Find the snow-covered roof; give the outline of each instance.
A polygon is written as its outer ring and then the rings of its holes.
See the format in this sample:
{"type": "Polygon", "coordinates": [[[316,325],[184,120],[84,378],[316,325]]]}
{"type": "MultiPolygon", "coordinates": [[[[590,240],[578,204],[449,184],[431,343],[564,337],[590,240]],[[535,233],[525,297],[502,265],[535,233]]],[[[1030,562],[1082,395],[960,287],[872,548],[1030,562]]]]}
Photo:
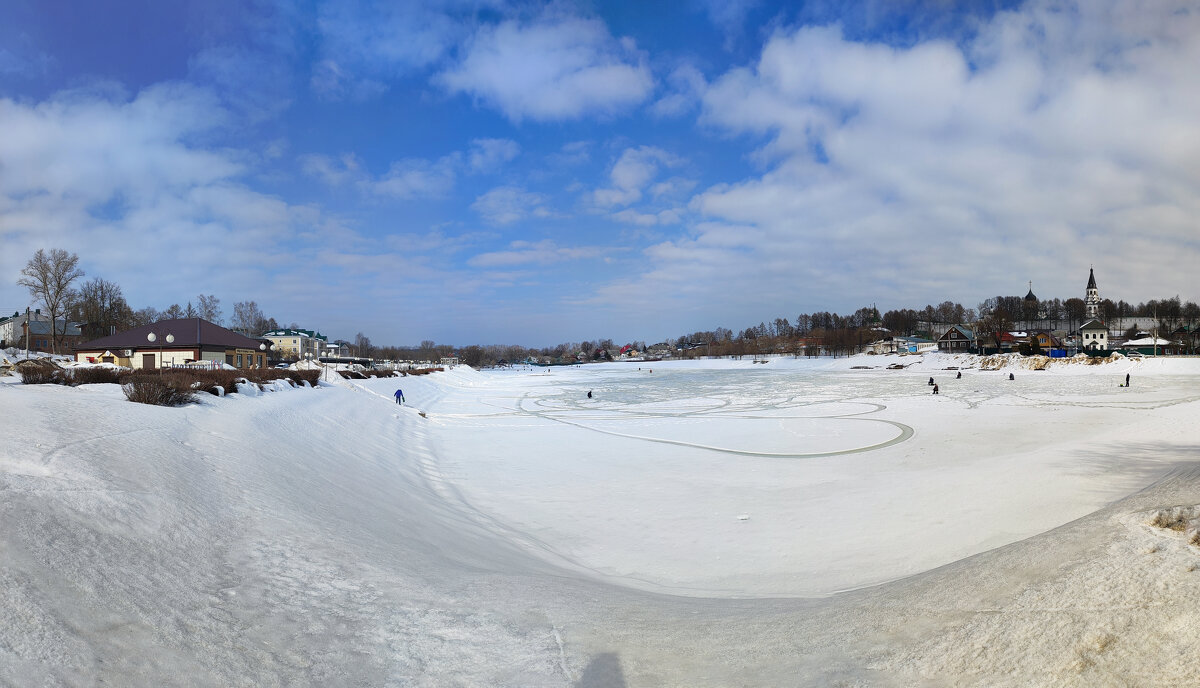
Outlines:
{"type": "Polygon", "coordinates": [[[1149,337],[1146,338],[1131,340],[1124,342],[1124,346],[1140,347],[1153,346],[1165,346],[1170,344],[1170,341],[1159,338],[1149,337]]]}

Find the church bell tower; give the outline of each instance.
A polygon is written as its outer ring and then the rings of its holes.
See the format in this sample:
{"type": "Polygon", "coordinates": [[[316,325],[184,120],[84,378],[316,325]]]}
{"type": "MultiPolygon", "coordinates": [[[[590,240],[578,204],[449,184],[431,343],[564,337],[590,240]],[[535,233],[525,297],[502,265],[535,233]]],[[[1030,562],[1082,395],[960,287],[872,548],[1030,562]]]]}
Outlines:
{"type": "Polygon", "coordinates": [[[1088,319],[1099,319],[1100,315],[1100,299],[1098,290],[1094,276],[1094,269],[1089,269],[1089,279],[1087,284],[1085,302],[1085,317],[1088,319]]]}

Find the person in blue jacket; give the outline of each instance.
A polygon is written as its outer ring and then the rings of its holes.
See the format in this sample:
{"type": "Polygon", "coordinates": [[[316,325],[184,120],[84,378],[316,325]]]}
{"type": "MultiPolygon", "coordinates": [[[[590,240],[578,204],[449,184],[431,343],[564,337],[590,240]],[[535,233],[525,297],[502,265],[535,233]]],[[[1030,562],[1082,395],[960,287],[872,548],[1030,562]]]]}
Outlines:
{"type": "Polygon", "coordinates": [[[397,404],[402,405],[404,402],[404,397],[403,393],[401,389],[397,389],[394,395],[396,399],[397,404]]]}

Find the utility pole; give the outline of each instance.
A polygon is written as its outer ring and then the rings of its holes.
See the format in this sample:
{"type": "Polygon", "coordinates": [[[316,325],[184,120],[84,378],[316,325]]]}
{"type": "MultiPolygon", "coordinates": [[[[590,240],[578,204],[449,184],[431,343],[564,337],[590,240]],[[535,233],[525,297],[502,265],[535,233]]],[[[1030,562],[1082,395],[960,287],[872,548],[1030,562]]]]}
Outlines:
{"type": "Polygon", "coordinates": [[[27,305],[26,319],[24,324],[25,328],[26,341],[25,344],[25,358],[29,359],[29,351],[30,325],[30,309],[27,305]]]}

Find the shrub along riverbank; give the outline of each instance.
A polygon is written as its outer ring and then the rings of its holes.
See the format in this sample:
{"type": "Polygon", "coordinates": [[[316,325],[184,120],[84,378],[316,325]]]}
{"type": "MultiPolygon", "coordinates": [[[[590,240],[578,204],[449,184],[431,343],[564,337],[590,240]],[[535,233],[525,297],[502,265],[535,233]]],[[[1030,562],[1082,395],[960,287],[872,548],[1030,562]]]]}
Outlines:
{"type": "Polygon", "coordinates": [[[59,368],[51,364],[29,364],[19,366],[23,384],[56,384],[72,386],[109,383],[120,384],[127,397],[132,401],[157,405],[178,406],[192,402],[196,392],[205,392],[215,395],[236,393],[238,383],[262,385],[284,379],[290,384],[300,387],[316,387],[321,375],[321,370],[289,370],[267,369],[231,370],[204,370],[179,368],[160,371],[99,367],[75,368],[59,368]]]}

